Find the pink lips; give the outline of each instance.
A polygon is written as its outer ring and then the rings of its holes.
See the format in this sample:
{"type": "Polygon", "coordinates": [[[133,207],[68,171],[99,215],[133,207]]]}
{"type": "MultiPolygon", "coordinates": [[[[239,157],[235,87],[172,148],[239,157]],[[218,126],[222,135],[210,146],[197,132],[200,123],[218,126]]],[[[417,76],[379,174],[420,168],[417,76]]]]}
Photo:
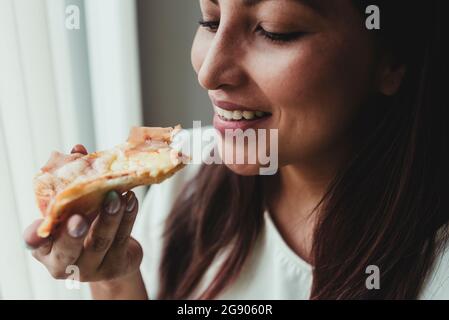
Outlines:
{"type": "Polygon", "coordinates": [[[256,110],[255,108],[249,107],[242,105],[223,100],[220,100],[214,97],[210,96],[210,98],[213,104],[218,107],[226,110],[233,111],[237,110],[246,111],[264,111],[262,110],[256,110]]]}
{"type": "Polygon", "coordinates": [[[218,107],[226,110],[233,111],[238,110],[247,111],[251,111],[251,109],[247,107],[239,105],[224,101],[219,101],[213,100],[213,104],[218,107]]]}
{"type": "Polygon", "coordinates": [[[251,128],[254,129],[268,127],[265,125],[272,117],[268,116],[252,120],[247,120],[231,121],[225,120],[215,113],[213,122],[214,126],[220,133],[224,135],[227,130],[233,130],[240,129],[244,131],[251,128]]]}

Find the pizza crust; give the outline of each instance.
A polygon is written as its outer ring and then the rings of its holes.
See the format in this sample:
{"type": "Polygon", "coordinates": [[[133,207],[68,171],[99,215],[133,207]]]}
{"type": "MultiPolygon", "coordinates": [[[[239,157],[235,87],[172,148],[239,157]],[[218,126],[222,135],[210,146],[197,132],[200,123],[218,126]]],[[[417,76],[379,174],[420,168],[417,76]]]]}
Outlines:
{"type": "Polygon", "coordinates": [[[37,204],[44,218],[37,231],[39,237],[46,238],[53,232],[56,226],[74,214],[81,214],[87,216],[95,212],[100,207],[107,192],[113,190],[122,193],[138,186],[156,184],[161,182],[170,177],[183,168],[188,160],[186,156],[179,153],[169,146],[175,134],[180,130],[179,126],[175,128],[151,128],[137,127],[132,129],[127,143],[117,146],[110,150],[83,155],[79,154],[71,155],[64,155],[57,152],[53,154],[49,161],[34,178],[34,187],[37,204]]]}

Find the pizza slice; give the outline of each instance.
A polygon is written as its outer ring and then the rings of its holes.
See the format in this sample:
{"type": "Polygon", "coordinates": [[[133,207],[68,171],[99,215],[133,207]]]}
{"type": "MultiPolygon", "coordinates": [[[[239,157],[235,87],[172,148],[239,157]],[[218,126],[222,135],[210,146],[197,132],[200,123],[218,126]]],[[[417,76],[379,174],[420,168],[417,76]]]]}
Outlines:
{"type": "Polygon", "coordinates": [[[34,190],[38,206],[44,218],[37,232],[40,237],[45,238],[49,236],[60,222],[64,221],[73,214],[89,215],[95,212],[101,204],[106,193],[112,190],[122,193],[137,186],[159,183],[168,178],[184,167],[189,158],[170,147],[174,135],[181,130],[180,126],[173,128],[159,128],[137,127],[132,128],[127,142],[105,151],[91,153],[87,155],[79,154],[72,154],[68,155],[57,152],[53,152],[48,162],[34,178],[34,190]]]}

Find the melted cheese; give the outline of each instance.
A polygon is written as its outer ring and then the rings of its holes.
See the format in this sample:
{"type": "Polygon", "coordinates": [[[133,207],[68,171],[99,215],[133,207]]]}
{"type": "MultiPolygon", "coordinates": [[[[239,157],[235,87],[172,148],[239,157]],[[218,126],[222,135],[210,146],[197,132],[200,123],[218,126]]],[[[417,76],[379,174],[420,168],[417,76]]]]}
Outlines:
{"type": "Polygon", "coordinates": [[[74,180],[81,175],[83,175],[86,170],[90,167],[90,163],[84,159],[82,158],[81,158],[74,161],[67,163],[53,172],[54,176],[61,179],[68,181],[72,181],[74,180]]]}
{"type": "Polygon", "coordinates": [[[105,174],[110,171],[111,166],[114,161],[116,160],[118,156],[117,153],[104,153],[98,158],[93,162],[92,169],[98,174],[105,174]]]}
{"type": "Polygon", "coordinates": [[[176,151],[170,148],[165,142],[153,141],[155,142],[137,145],[128,143],[120,145],[113,149],[103,152],[93,153],[87,156],[81,158],[67,159],[73,161],[67,162],[59,167],[55,166],[53,171],[42,175],[37,181],[41,185],[41,189],[47,190],[47,194],[54,195],[68,186],[68,185],[97,179],[103,176],[119,172],[135,172],[138,174],[148,171],[152,177],[156,177],[162,172],[166,172],[170,170],[181,162],[181,155],[176,151]]]}
{"type": "Polygon", "coordinates": [[[156,151],[148,152],[139,152],[133,153],[127,157],[123,156],[119,157],[114,161],[112,163],[110,169],[115,172],[120,171],[126,170],[135,171],[144,171],[148,170],[153,171],[157,171],[166,169],[170,169],[173,165],[170,158],[170,149],[160,149],[157,153],[156,151]]]}

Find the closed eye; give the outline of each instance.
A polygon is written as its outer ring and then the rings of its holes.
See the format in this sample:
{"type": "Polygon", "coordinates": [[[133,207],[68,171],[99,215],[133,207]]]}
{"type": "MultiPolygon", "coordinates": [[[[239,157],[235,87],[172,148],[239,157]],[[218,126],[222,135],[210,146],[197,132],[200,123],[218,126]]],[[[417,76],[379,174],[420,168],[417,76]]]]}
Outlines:
{"type": "MultiPolygon", "coordinates": [[[[306,34],[303,32],[299,32],[279,33],[271,32],[267,31],[260,26],[258,26],[256,31],[265,38],[273,42],[281,43],[284,42],[288,42],[293,41],[306,34]]],[[[206,29],[211,32],[215,33],[218,30],[220,23],[219,21],[200,20],[199,23],[201,27],[206,29]]]]}
{"type": "Polygon", "coordinates": [[[260,26],[257,28],[257,32],[269,40],[275,42],[288,42],[293,41],[299,38],[305,34],[306,33],[300,32],[280,33],[276,33],[267,31],[260,26]]]}
{"type": "Polygon", "coordinates": [[[215,32],[217,31],[220,23],[219,21],[212,21],[200,20],[199,23],[200,26],[208,30],[208,31],[215,32]]]}

